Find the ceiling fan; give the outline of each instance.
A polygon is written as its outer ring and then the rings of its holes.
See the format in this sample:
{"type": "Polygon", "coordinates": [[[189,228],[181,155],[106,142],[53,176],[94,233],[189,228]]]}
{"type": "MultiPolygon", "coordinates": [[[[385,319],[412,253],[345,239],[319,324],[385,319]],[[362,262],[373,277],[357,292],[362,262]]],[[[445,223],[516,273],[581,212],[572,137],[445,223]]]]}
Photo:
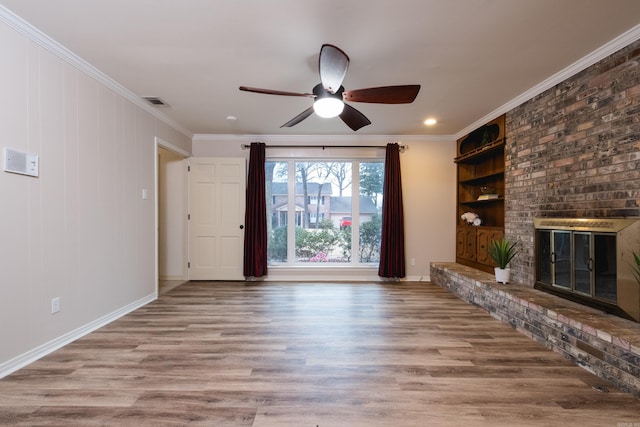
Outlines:
{"type": "Polygon", "coordinates": [[[413,102],[420,89],[420,85],[405,85],[377,87],[353,90],[345,90],[342,83],[347,71],[350,60],[344,51],[331,44],[323,44],[320,51],[319,60],[319,72],[321,83],[312,88],[312,93],[300,93],[240,86],[239,90],[264,94],[287,96],[309,97],[314,99],[313,105],[280,127],[291,127],[299,123],[308,117],[314,112],[320,116],[328,118],[338,116],[354,131],[372,123],[359,111],[343,101],[388,104],[400,104],[413,102]]]}

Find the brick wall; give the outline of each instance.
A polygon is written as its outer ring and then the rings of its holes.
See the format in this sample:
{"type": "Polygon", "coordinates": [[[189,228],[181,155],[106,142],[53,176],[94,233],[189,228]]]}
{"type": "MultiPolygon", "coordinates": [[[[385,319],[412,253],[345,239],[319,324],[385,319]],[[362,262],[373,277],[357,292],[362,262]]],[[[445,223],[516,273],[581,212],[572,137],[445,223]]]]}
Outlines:
{"type": "Polygon", "coordinates": [[[555,217],[607,217],[640,216],[640,41],[638,41],[506,113],[505,233],[507,238],[520,240],[521,253],[512,264],[512,276],[515,281],[532,286],[535,280],[534,237],[533,218],[538,216],[555,217]]]}

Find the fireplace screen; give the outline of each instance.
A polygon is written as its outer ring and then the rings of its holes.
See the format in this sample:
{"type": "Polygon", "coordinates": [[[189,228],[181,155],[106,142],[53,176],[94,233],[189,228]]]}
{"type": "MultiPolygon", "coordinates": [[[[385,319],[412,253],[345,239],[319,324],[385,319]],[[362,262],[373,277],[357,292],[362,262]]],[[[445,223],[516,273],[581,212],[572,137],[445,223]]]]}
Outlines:
{"type": "Polygon", "coordinates": [[[537,218],[533,221],[536,228],[536,287],[575,301],[599,308],[609,312],[640,321],[640,284],[634,282],[631,271],[633,256],[633,252],[640,253],[640,219],[575,219],[537,218]]]}
{"type": "Polygon", "coordinates": [[[551,285],[589,297],[615,303],[617,299],[616,278],[616,234],[606,233],[576,232],[559,230],[539,230],[538,235],[538,281],[547,285],[551,285]]]}

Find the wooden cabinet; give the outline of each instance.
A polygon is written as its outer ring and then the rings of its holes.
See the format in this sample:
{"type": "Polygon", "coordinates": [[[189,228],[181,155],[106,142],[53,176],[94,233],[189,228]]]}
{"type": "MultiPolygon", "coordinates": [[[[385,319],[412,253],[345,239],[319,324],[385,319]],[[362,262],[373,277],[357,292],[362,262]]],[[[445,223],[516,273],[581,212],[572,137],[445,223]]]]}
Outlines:
{"type": "Polygon", "coordinates": [[[474,267],[489,272],[493,272],[493,265],[486,252],[486,248],[491,241],[501,239],[504,233],[504,207],[505,139],[504,134],[505,116],[503,115],[457,140],[457,156],[455,160],[457,167],[457,205],[458,221],[456,249],[456,262],[474,267]],[[477,214],[482,222],[479,226],[469,225],[460,217],[468,211],[477,214]]]}
{"type": "Polygon", "coordinates": [[[476,227],[470,226],[459,226],[457,229],[456,257],[471,262],[476,262],[476,244],[477,240],[476,227]]]}
{"type": "Polygon", "coordinates": [[[477,231],[477,254],[476,261],[479,263],[489,267],[492,269],[496,266],[488,255],[487,249],[491,241],[496,240],[502,240],[504,233],[503,228],[491,227],[480,227],[477,231]]]}
{"type": "Polygon", "coordinates": [[[494,264],[488,255],[487,248],[492,240],[501,240],[504,234],[503,228],[466,225],[461,225],[457,227],[456,257],[458,263],[472,266],[485,271],[493,271],[494,264]]]}

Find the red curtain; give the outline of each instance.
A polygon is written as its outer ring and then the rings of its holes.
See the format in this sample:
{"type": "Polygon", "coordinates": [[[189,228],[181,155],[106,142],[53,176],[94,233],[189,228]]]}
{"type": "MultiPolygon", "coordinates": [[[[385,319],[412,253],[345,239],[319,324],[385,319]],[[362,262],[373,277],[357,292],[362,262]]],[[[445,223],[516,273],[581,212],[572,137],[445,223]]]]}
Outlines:
{"type": "Polygon", "coordinates": [[[245,277],[261,277],[267,274],[267,229],[265,185],[265,144],[253,142],[250,147],[250,155],[246,196],[243,273],[245,277]]]}
{"type": "Polygon", "coordinates": [[[400,149],[397,143],[387,144],[386,150],[382,214],[382,232],[380,261],[378,273],[379,277],[394,278],[405,278],[404,222],[400,162],[400,149]]]}

